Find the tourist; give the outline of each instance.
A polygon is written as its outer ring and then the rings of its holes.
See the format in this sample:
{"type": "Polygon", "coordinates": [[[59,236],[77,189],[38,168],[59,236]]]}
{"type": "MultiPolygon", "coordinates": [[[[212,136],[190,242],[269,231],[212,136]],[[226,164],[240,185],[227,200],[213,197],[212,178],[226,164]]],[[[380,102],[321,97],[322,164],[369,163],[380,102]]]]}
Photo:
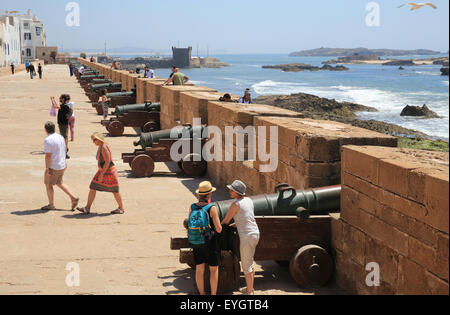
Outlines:
{"type": "Polygon", "coordinates": [[[222,102],[232,102],[232,100],[231,95],[227,93],[228,94],[226,94],[222,97],[219,98],[219,101],[222,102]]]}
{"type": "Polygon", "coordinates": [[[13,76],[15,73],[15,67],[14,63],[11,63],[11,72],[13,76]]]}
{"type": "MultiPolygon", "coordinates": [[[[54,97],[51,97],[54,108],[58,110],[57,116],[57,120],[60,134],[65,140],[67,151],[67,154],[69,150],[68,145],[68,136],[69,120],[72,115],[72,111],[68,103],[69,99],[70,101],[70,96],[66,94],[62,94],[59,99],[60,104],[58,105],[55,101],[54,97]]],[[[66,154],[66,159],[70,159],[70,155],[66,154]]]]}
{"type": "Polygon", "coordinates": [[[101,104],[103,111],[103,118],[106,120],[108,116],[109,106],[109,101],[106,95],[107,95],[107,89],[103,89],[102,91],[101,89],[101,95],[99,99],[99,104],[101,104]]]}
{"type": "Polygon", "coordinates": [[[70,117],[68,123],[69,121],[69,127],[71,138],[70,142],[74,142],[74,135],[75,119],[74,106],[75,106],[74,102],[71,101],[71,99],[70,95],[68,95],[69,99],[67,105],[71,108],[72,112],[72,116],[70,117]]]}
{"type": "Polygon", "coordinates": [[[29,73],[29,69],[30,63],[28,60],[26,60],[25,65],[27,73],[29,73]]]}
{"type": "Polygon", "coordinates": [[[33,80],[35,73],[36,75],[35,71],[36,72],[35,68],[33,64],[30,64],[28,68],[29,70],[31,80],[32,78],[33,80]]]}
{"type": "Polygon", "coordinates": [[[82,66],[78,69],[78,71],[80,75],[84,75],[85,68],[86,67],[82,66]]]}
{"type": "Polygon", "coordinates": [[[42,79],[43,69],[40,63],[38,65],[38,70],[39,78],[42,79]]]}
{"type": "Polygon", "coordinates": [[[73,77],[74,73],[74,67],[72,63],[69,64],[70,76],[73,77]]]}
{"type": "Polygon", "coordinates": [[[210,237],[206,237],[206,242],[202,245],[193,245],[193,252],[196,268],[196,282],[200,295],[205,295],[204,282],[204,275],[206,264],[209,264],[211,294],[216,296],[217,292],[219,272],[218,268],[219,264],[220,251],[218,243],[218,236],[222,231],[222,226],[221,226],[217,208],[215,206],[211,206],[210,201],[212,194],[217,189],[212,186],[210,182],[206,181],[199,184],[198,190],[195,192],[198,196],[198,203],[193,204],[189,210],[189,218],[192,211],[202,209],[208,212],[209,218],[210,220],[209,225],[211,229],[210,237]]]}
{"type": "Polygon", "coordinates": [[[92,56],[91,55],[90,62],[94,63],[95,62],[95,58],[92,56]]]}
{"type": "Polygon", "coordinates": [[[98,166],[99,170],[94,177],[90,185],[90,191],[88,197],[87,205],[82,208],[77,208],[77,210],[85,214],[90,214],[91,208],[96,196],[96,191],[105,192],[112,192],[118,205],[117,209],[111,212],[111,214],[124,214],[125,212],[122,201],[122,198],[119,192],[118,174],[112,159],[112,154],[110,146],[105,141],[103,136],[99,133],[94,133],[91,137],[94,144],[98,147],[97,156],[98,166]]]}
{"type": "Polygon", "coordinates": [[[119,69],[119,65],[117,61],[114,61],[112,64],[111,68],[115,70],[118,70],[119,69]]]}
{"type": "Polygon", "coordinates": [[[150,67],[146,66],[144,72],[144,78],[152,78],[152,80],[155,76],[154,70],[148,68],[150,67]]]}
{"type": "Polygon", "coordinates": [[[238,102],[238,103],[243,104],[251,104],[252,102],[250,89],[246,89],[244,96],[239,99],[238,102]]]}
{"type": "Polygon", "coordinates": [[[167,85],[168,84],[170,79],[172,79],[172,78],[175,73],[177,68],[176,66],[172,66],[172,71],[169,77],[164,83],[163,85],[167,85]]]}
{"type": "Polygon", "coordinates": [[[245,294],[254,294],[254,279],[255,275],[254,258],[256,247],[259,242],[260,234],[254,215],[254,208],[253,201],[249,198],[246,197],[246,186],[242,181],[236,180],[233,184],[227,186],[230,191],[230,197],[236,200],[234,202],[230,207],[228,212],[222,224],[228,225],[233,218],[235,222],[234,224],[237,228],[240,241],[240,255],[242,267],[245,277],[247,287],[242,289],[241,292],[245,294]]]}
{"type": "Polygon", "coordinates": [[[179,71],[179,68],[176,68],[174,74],[173,72],[173,76],[168,79],[164,84],[165,85],[170,84],[168,83],[173,83],[173,85],[178,86],[184,85],[191,79],[179,71]]]}
{"type": "Polygon", "coordinates": [[[63,183],[63,176],[67,166],[65,157],[66,155],[66,149],[65,142],[63,137],[55,133],[55,124],[51,122],[47,122],[45,125],[45,129],[47,136],[44,143],[45,161],[46,171],[45,169],[44,181],[46,188],[49,204],[40,209],[45,211],[56,210],[54,199],[54,187],[55,185],[70,197],[71,201],[71,210],[74,211],[78,204],[80,198],[77,198],[73,195],[68,186],[63,183]]]}

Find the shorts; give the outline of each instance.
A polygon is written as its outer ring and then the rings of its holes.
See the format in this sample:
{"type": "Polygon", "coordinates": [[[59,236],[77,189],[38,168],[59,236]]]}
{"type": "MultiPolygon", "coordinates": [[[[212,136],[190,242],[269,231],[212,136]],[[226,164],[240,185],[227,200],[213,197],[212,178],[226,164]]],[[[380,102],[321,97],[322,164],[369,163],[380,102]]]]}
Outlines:
{"type": "Polygon", "coordinates": [[[194,246],[193,250],[195,265],[207,264],[212,267],[217,267],[219,264],[219,250],[217,242],[217,241],[214,237],[214,239],[208,242],[207,244],[198,246],[194,246]]]}
{"type": "Polygon", "coordinates": [[[240,249],[241,263],[243,271],[245,275],[252,273],[254,270],[254,257],[257,245],[258,245],[260,236],[259,234],[252,234],[248,235],[240,236],[240,249]]]}
{"type": "Polygon", "coordinates": [[[62,125],[61,124],[57,125],[59,126],[60,135],[64,137],[64,139],[68,139],[68,127],[70,126],[66,125],[62,125]]]}
{"type": "Polygon", "coordinates": [[[47,174],[45,174],[44,179],[44,184],[52,186],[59,185],[63,184],[63,177],[65,170],[66,169],[60,170],[54,170],[50,169],[49,172],[50,172],[50,176],[47,176],[47,174]]]}

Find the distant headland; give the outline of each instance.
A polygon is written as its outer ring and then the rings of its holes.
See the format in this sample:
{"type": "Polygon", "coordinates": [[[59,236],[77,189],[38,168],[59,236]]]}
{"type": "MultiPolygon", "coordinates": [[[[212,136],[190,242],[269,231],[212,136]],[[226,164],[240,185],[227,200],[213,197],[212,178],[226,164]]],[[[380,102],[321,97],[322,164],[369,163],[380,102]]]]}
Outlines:
{"type": "Polygon", "coordinates": [[[420,55],[436,55],[442,53],[438,51],[429,50],[425,49],[407,50],[383,49],[352,48],[325,48],[323,47],[318,49],[306,50],[290,53],[289,56],[299,56],[310,57],[314,56],[327,57],[339,56],[346,57],[356,55],[366,55],[389,56],[397,56],[420,55]]]}

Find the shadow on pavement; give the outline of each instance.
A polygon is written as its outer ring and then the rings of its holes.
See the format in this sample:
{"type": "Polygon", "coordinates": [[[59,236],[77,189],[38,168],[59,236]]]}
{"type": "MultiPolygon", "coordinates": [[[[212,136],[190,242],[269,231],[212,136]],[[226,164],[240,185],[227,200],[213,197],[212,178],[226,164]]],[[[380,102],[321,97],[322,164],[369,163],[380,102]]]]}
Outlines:
{"type": "Polygon", "coordinates": [[[34,215],[45,214],[51,212],[72,212],[69,210],[64,210],[60,209],[48,211],[48,210],[35,209],[37,210],[31,210],[17,211],[11,212],[11,214],[19,216],[34,215]]]}

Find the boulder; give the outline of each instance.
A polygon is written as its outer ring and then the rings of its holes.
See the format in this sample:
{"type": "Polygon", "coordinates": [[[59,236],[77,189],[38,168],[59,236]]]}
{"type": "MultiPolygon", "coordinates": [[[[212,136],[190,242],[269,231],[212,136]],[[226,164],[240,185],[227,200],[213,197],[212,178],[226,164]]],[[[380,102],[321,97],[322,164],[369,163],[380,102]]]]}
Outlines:
{"type": "Polygon", "coordinates": [[[415,117],[434,118],[440,118],[440,116],[436,114],[436,113],[432,111],[424,104],[422,107],[418,106],[411,106],[407,105],[402,111],[400,115],[401,116],[411,116],[415,117]]]}
{"type": "Polygon", "coordinates": [[[441,75],[445,76],[449,76],[449,69],[448,67],[444,67],[440,69],[441,73],[441,75]]]}

